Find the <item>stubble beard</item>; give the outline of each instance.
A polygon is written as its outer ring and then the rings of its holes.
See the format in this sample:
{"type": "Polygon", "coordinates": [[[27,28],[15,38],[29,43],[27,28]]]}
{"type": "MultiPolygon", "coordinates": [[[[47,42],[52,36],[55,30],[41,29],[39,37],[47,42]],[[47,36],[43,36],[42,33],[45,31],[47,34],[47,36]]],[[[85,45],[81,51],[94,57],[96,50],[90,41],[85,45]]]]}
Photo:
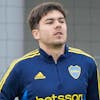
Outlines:
{"type": "Polygon", "coordinates": [[[48,44],[53,48],[60,48],[66,44],[66,40],[65,42],[59,42],[48,44]]]}

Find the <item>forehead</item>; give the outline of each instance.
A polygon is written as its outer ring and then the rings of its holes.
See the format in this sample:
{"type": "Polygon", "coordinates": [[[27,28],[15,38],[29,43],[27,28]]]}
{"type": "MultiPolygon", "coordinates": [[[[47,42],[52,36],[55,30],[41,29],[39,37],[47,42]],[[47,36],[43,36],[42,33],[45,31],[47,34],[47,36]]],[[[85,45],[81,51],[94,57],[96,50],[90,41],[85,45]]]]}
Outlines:
{"type": "Polygon", "coordinates": [[[41,18],[41,20],[45,20],[49,18],[57,19],[60,18],[64,18],[64,16],[60,11],[56,10],[51,10],[53,11],[50,11],[45,15],[41,18]]]}

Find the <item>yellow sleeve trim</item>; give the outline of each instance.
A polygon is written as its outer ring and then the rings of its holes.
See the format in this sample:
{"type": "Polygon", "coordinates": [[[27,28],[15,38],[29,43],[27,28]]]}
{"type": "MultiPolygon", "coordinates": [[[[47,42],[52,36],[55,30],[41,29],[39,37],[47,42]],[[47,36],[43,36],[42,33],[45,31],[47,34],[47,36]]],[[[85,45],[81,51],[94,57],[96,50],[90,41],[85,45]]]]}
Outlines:
{"type": "Polygon", "coordinates": [[[71,52],[84,55],[89,57],[95,60],[94,57],[93,57],[87,53],[79,49],[74,48],[70,47],[69,48],[69,52],[71,52]]]}
{"type": "Polygon", "coordinates": [[[6,79],[13,68],[16,62],[15,60],[10,66],[5,74],[0,82],[0,92],[2,88],[6,80],[6,79]]]}
{"type": "Polygon", "coordinates": [[[27,57],[28,55],[28,57],[32,55],[35,55],[39,53],[39,50],[37,49],[35,50],[30,52],[24,55],[23,57],[27,57]]]}
{"type": "Polygon", "coordinates": [[[99,95],[99,100],[100,98],[100,74],[98,69],[97,68],[97,73],[98,79],[98,83],[99,95]]]}
{"type": "Polygon", "coordinates": [[[13,62],[10,66],[7,71],[4,75],[0,82],[0,92],[7,78],[14,67],[18,62],[26,59],[34,57],[40,55],[39,51],[37,50],[35,50],[31,52],[29,53],[28,53],[21,58],[17,60],[13,61],[13,62]]]}

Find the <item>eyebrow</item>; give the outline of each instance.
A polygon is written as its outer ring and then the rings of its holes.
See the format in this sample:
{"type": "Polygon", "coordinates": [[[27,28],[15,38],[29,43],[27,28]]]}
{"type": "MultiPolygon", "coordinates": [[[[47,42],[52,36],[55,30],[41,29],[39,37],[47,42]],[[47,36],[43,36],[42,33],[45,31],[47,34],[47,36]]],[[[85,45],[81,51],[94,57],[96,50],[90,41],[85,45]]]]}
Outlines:
{"type": "MultiPolygon", "coordinates": [[[[54,18],[48,18],[44,21],[54,20],[54,18]]],[[[57,19],[64,19],[65,21],[65,18],[64,17],[60,17],[57,19]]]]}

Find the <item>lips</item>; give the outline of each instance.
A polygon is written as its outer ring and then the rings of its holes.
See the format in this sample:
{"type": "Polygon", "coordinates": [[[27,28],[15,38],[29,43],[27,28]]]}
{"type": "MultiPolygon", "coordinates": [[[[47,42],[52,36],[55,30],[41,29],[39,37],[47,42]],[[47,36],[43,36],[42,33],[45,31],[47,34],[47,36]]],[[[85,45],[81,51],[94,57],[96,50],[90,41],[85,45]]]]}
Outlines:
{"type": "Polygon", "coordinates": [[[53,35],[63,35],[63,33],[61,32],[57,32],[53,35]]]}

